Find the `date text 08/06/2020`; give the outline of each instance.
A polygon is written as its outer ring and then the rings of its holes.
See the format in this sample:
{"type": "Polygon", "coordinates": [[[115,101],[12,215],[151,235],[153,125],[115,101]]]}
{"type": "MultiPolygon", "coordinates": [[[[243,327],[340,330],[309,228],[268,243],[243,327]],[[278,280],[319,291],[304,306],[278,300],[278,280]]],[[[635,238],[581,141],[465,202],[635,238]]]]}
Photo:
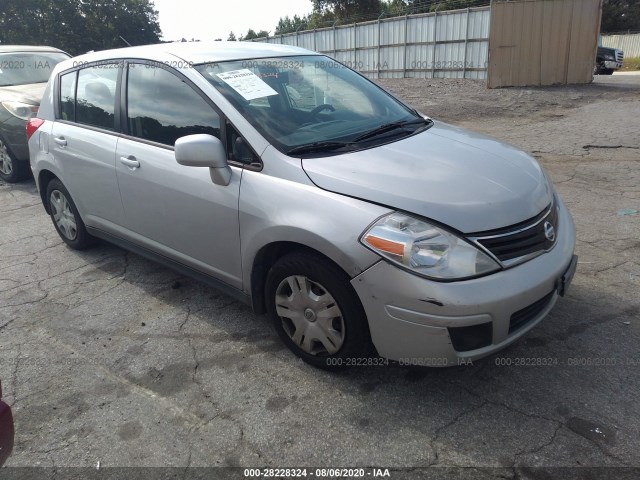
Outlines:
{"type": "Polygon", "coordinates": [[[376,477],[388,478],[391,476],[388,468],[247,468],[242,471],[245,478],[264,478],[268,477],[285,478],[300,478],[304,477],[331,478],[357,478],[376,477]]]}

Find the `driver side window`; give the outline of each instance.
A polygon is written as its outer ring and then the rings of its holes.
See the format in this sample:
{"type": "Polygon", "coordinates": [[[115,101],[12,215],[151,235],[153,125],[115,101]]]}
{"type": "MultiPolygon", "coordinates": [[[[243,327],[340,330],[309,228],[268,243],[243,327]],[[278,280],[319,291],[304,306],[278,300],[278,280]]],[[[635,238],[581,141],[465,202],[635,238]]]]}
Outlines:
{"type": "Polygon", "coordinates": [[[130,64],[128,70],[127,93],[127,119],[129,134],[136,137],[170,146],[174,146],[176,140],[184,136],[195,134],[209,134],[220,138],[220,118],[216,111],[187,83],[164,68],[145,64],[130,64]]]}

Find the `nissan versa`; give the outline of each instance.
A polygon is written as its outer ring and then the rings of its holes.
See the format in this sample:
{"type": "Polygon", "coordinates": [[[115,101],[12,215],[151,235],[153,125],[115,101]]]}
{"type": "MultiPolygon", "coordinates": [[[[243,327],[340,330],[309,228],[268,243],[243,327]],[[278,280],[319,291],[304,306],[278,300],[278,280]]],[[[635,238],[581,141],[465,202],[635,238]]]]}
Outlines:
{"type": "Polygon", "coordinates": [[[60,50],[49,47],[0,45],[0,179],[13,183],[29,176],[29,154],[25,132],[25,122],[36,114],[43,93],[52,70],[61,61],[69,58],[69,55],[60,50]]]}
{"type": "Polygon", "coordinates": [[[83,249],[97,236],[192,275],[252,305],[255,312],[267,312],[282,340],[295,354],[316,367],[331,368],[382,358],[425,365],[452,365],[482,357],[507,346],[542,320],[565,292],[576,268],[574,225],[570,215],[540,166],[528,155],[502,142],[433,120],[408,107],[370,81],[332,59],[301,48],[257,43],[218,42],[156,45],[92,53],[60,63],[53,72],[37,116],[27,123],[32,170],[44,204],[61,238],[72,248],[83,249]]]}

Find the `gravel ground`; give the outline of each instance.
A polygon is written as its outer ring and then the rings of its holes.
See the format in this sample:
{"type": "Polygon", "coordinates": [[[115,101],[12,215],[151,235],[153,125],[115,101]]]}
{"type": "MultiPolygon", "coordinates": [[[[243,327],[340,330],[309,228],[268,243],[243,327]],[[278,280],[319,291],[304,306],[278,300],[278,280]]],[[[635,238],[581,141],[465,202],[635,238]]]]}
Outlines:
{"type": "MultiPolygon", "coordinates": [[[[640,76],[599,77],[592,86],[488,90],[479,81],[391,80],[379,83],[433,117],[498,137],[533,153],[545,167],[575,217],[580,261],[571,291],[542,324],[505,351],[470,366],[445,369],[359,368],[331,375],[298,362],[277,340],[264,318],[218,292],[106,243],[79,254],[64,247],[41,206],[33,182],[0,186],[0,371],[6,399],[15,410],[17,446],[0,478],[15,478],[25,472],[55,477],[53,469],[26,471],[10,467],[92,467],[216,466],[325,467],[376,466],[396,468],[391,477],[444,478],[454,472],[462,478],[590,478],[615,474],[617,478],[638,478],[638,470],[591,470],[587,467],[640,467],[640,351],[640,214],[640,158],[640,76]],[[521,359],[547,359],[551,366],[522,366],[521,359]]],[[[143,474],[157,479],[159,470],[143,474]]]]}

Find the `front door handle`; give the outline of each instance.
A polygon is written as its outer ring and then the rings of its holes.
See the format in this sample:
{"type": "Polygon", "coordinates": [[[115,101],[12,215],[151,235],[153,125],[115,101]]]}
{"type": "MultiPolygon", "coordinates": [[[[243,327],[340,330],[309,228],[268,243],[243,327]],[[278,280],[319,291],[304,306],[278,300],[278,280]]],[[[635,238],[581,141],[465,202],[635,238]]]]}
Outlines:
{"type": "Polygon", "coordinates": [[[54,137],[54,139],[55,143],[61,147],[63,147],[67,146],[67,142],[65,138],[62,136],[60,137],[54,137]]]}
{"type": "Polygon", "coordinates": [[[135,169],[140,167],[140,163],[136,159],[134,156],[130,156],[126,157],[120,157],[120,162],[128,167],[132,169],[135,169]]]}

